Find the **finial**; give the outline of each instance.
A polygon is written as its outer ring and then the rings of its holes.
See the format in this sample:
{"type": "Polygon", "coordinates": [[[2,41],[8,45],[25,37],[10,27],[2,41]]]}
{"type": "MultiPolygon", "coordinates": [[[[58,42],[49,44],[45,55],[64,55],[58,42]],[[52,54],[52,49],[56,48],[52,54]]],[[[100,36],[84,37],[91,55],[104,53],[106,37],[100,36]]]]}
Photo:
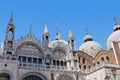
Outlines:
{"type": "Polygon", "coordinates": [[[73,36],[72,32],[71,27],[69,27],[69,31],[68,36],[69,38],[73,38],[73,36]]]}
{"type": "Polygon", "coordinates": [[[9,22],[9,24],[14,24],[13,19],[13,13],[12,11],[11,16],[9,22]]]}
{"type": "Polygon", "coordinates": [[[116,26],[118,23],[117,24],[117,19],[114,15],[113,20],[116,26]]]}
{"type": "Polygon", "coordinates": [[[59,28],[57,23],[56,26],[56,31],[57,31],[56,35],[55,40],[59,40],[61,37],[60,33],[59,32],[59,28]]]}
{"type": "Polygon", "coordinates": [[[28,33],[32,34],[32,25],[30,25],[30,32],[28,33]]]}
{"type": "Polygon", "coordinates": [[[56,32],[59,33],[59,27],[57,22],[56,25],[56,32]]]}
{"type": "Polygon", "coordinates": [[[86,26],[85,29],[86,35],[88,35],[88,28],[86,26]]]}
{"type": "Polygon", "coordinates": [[[88,28],[87,27],[85,28],[86,36],[84,38],[84,42],[91,41],[93,41],[93,37],[90,35],[88,35],[88,28]]]}
{"type": "Polygon", "coordinates": [[[44,34],[48,33],[47,23],[45,23],[44,32],[44,34]]]}

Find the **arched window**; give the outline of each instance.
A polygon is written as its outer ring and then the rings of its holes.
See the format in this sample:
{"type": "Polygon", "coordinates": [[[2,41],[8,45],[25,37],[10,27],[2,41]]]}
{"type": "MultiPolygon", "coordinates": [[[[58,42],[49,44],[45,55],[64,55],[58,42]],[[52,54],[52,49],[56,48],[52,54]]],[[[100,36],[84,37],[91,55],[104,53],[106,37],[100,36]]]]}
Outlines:
{"type": "Polygon", "coordinates": [[[80,64],[80,59],[81,59],[79,56],[79,62],[80,64]]]}
{"type": "Polygon", "coordinates": [[[104,60],[104,58],[102,56],[101,59],[102,63],[104,60]]]}
{"type": "Polygon", "coordinates": [[[36,64],[37,64],[37,58],[33,58],[33,63],[36,64]]]}
{"type": "Polygon", "coordinates": [[[79,65],[80,70],[81,69],[81,65],[79,65]]]}
{"type": "Polygon", "coordinates": [[[86,70],[86,65],[84,65],[84,70],[86,70]]]}
{"type": "Polygon", "coordinates": [[[32,63],[32,58],[30,57],[28,57],[28,63],[32,63]]]}
{"type": "Polygon", "coordinates": [[[57,60],[57,66],[59,66],[59,60],[57,60]]]}
{"type": "Polygon", "coordinates": [[[25,64],[26,60],[26,57],[23,56],[22,58],[22,62],[24,62],[25,64]]]}
{"type": "Polygon", "coordinates": [[[64,64],[65,62],[65,66],[67,66],[67,62],[65,60],[64,64]]]}
{"type": "Polygon", "coordinates": [[[83,58],[83,62],[85,65],[85,58],[83,58]]]}
{"type": "Polygon", "coordinates": [[[38,58],[38,64],[42,64],[42,58],[38,58]]]}
{"type": "Polygon", "coordinates": [[[61,66],[63,66],[64,65],[62,60],[61,62],[61,66]]]}
{"type": "Polygon", "coordinates": [[[51,80],[54,80],[54,73],[51,73],[51,80]]]}
{"type": "Polygon", "coordinates": [[[53,60],[53,65],[56,65],[56,60],[53,60]]]}
{"type": "Polygon", "coordinates": [[[107,55],[106,58],[107,62],[109,62],[109,57],[107,55]]]}

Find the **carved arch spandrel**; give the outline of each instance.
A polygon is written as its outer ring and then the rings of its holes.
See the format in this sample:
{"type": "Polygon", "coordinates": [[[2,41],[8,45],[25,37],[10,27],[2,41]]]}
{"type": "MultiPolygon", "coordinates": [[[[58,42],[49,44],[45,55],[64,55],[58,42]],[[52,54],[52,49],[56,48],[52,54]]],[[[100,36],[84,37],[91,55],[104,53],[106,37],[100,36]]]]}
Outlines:
{"type": "Polygon", "coordinates": [[[43,46],[39,43],[35,41],[27,40],[19,42],[18,42],[16,46],[15,47],[14,53],[16,56],[19,49],[20,49],[25,45],[31,45],[35,47],[40,51],[38,52],[41,52],[44,57],[45,54],[44,53],[43,46]]]}

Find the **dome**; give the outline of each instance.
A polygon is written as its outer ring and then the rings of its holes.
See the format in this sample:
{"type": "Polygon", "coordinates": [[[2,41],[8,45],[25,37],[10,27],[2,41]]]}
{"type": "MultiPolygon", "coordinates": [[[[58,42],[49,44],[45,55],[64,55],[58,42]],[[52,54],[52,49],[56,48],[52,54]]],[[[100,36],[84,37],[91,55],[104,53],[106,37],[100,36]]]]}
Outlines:
{"type": "Polygon", "coordinates": [[[102,49],[101,45],[94,41],[93,40],[92,36],[87,34],[86,35],[84,38],[84,43],[80,46],[79,50],[84,52],[87,53],[87,54],[92,56],[95,57],[98,52],[102,49]]]}
{"type": "Polygon", "coordinates": [[[64,40],[56,40],[52,41],[49,45],[49,47],[53,48],[58,47],[68,48],[69,50],[73,48],[69,45],[68,46],[68,42],[64,40]]]}
{"type": "Polygon", "coordinates": [[[87,53],[87,54],[92,56],[95,57],[98,52],[102,49],[101,45],[94,41],[88,41],[84,43],[80,46],[79,50],[84,52],[87,53]]]}
{"type": "Polygon", "coordinates": [[[88,41],[92,41],[93,39],[91,35],[86,35],[84,38],[84,42],[88,41]]]}
{"type": "Polygon", "coordinates": [[[120,40],[120,29],[116,30],[108,37],[106,44],[107,44],[107,48],[108,50],[112,49],[112,47],[111,42],[114,41],[119,42],[120,40]]]}
{"type": "Polygon", "coordinates": [[[115,31],[120,29],[120,25],[115,25],[114,27],[114,31],[115,31]]]}

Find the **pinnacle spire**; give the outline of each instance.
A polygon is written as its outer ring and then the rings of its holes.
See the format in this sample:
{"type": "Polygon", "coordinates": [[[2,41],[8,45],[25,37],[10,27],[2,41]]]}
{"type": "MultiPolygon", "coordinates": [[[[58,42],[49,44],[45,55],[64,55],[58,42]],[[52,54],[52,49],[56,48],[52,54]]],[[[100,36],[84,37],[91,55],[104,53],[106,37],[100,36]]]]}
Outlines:
{"type": "Polygon", "coordinates": [[[13,26],[14,22],[13,17],[13,13],[11,13],[11,18],[10,16],[9,24],[12,24],[13,26]]]}
{"type": "Polygon", "coordinates": [[[68,38],[74,38],[73,34],[72,33],[71,26],[69,29],[68,38]]]}
{"type": "Polygon", "coordinates": [[[44,30],[44,34],[48,34],[49,33],[48,30],[47,24],[45,24],[44,30]]]}
{"type": "Polygon", "coordinates": [[[71,27],[69,27],[68,38],[68,43],[71,45],[72,49],[73,51],[75,47],[75,39],[72,33],[71,27]]]}
{"type": "Polygon", "coordinates": [[[50,39],[50,35],[48,31],[47,23],[45,23],[43,35],[42,39],[43,37],[43,45],[44,47],[48,47],[48,46],[50,39]]]}

